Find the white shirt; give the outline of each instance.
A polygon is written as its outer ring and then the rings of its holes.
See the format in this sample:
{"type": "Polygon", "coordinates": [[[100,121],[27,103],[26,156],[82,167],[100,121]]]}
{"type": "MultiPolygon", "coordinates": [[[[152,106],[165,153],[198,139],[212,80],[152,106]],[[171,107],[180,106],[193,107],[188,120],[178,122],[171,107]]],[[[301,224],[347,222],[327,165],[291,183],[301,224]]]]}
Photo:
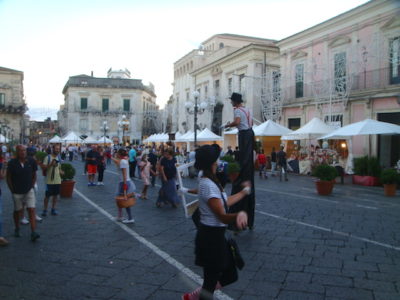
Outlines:
{"type": "Polygon", "coordinates": [[[124,159],[121,159],[120,162],[121,175],[120,176],[120,181],[124,181],[124,179],[122,173],[122,169],[126,169],[126,181],[131,181],[130,177],[130,173],[128,172],[130,172],[128,160],[124,159]]]}
{"type": "MultiPolygon", "coordinates": [[[[223,203],[221,192],[217,185],[211,180],[203,177],[204,178],[200,178],[199,183],[198,193],[199,197],[200,218],[200,222],[205,225],[217,227],[226,227],[227,225],[221,222],[217,217],[212,211],[208,204],[209,199],[213,198],[217,198],[221,200],[221,204],[224,208],[224,201],[223,203]]],[[[224,198],[227,200],[227,196],[225,192],[222,192],[224,198]]]]}

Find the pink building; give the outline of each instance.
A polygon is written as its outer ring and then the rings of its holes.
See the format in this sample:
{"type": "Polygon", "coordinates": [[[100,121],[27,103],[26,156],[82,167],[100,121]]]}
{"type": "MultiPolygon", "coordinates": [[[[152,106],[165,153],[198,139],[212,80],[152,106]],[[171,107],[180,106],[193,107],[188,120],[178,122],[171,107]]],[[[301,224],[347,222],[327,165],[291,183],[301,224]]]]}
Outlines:
{"type": "MultiPolygon", "coordinates": [[[[392,0],[371,1],[308,29],[277,42],[280,49],[281,81],[282,99],[283,103],[281,123],[290,128],[295,129],[305,124],[314,117],[318,117],[328,123],[340,126],[370,118],[400,125],[400,2],[392,0]]],[[[370,153],[380,157],[382,165],[393,166],[400,157],[400,136],[378,136],[364,137],[353,137],[354,156],[358,156],[370,153]]]]}

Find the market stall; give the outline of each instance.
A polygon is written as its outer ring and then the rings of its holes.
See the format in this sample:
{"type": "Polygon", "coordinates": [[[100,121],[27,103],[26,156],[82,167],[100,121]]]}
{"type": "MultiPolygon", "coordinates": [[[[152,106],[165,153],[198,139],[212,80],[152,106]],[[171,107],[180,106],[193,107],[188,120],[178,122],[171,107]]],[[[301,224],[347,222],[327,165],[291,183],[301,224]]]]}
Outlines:
{"type": "Polygon", "coordinates": [[[335,128],[326,124],[321,120],[315,117],[299,129],[282,137],[281,141],[294,141],[291,143],[286,143],[286,149],[289,169],[300,174],[310,174],[314,166],[325,163],[330,164],[334,164],[334,162],[339,160],[338,154],[336,150],[330,149],[328,143],[323,143],[321,147],[317,139],[332,132],[336,129],[335,128]]]}

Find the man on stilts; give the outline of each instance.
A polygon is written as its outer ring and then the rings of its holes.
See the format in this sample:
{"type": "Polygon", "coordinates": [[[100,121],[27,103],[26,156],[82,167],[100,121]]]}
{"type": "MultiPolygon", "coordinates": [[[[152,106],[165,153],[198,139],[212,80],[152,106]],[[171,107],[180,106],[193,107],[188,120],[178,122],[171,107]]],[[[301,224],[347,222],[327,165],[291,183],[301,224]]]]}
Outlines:
{"type": "Polygon", "coordinates": [[[237,127],[238,131],[239,153],[240,175],[232,184],[232,194],[235,194],[243,189],[242,184],[246,181],[251,181],[251,193],[241,200],[241,201],[230,207],[229,211],[232,213],[241,211],[242,210],[246,211],[248,218],[248,225],[249,229],[253,229],[254,223],[255,201],[254,178],[254,133],[252,129],[253,122],[252,121],[252,114],[250,110],[243,106],[242,94],[236,93],[232,93],[231,97],[230,97],[232,105],[234,108],[234,121],[226,123],[225,128],[232,127],[237,127]]]}

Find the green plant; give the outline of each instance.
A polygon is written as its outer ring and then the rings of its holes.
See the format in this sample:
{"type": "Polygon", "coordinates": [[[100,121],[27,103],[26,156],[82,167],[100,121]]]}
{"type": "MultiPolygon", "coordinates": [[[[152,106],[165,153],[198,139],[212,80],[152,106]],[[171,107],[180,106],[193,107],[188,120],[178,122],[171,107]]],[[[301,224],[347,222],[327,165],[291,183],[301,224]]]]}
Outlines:
{"type": "Polygon", "coordinates": [[[379,159],[376,157],[370,157],[368,160],[368,175],[371,176],[378,177],[381,175],[381,171],[382,169],[379,163],[379,159]]]}
{"type": "Polygon", "coordinates": [[[235,161],[231,162],[229,162],[227,166],[227,172],[228,174],[239,173],[240,171],[240,167],[239,163],[238,163],[235,161]]]}
{"type": "Polygon", "coordinates": [[[381,172],[381,169],[378,158],[374,157],[362,156],[364,157],[355,158],[354,161],[354,171],[356,175],[365,176],[370,176],[379,177],[381,172]]]}
{"type": "Polygon", "coordinates": [[[37,151],[35,154],[35,158],[36,158],[38,162],[43,162],[43,160],[49,155],[45,152],[41,151],[37,151]]]}
{"type": "Polygon", "coordinates": [[[312,175],[316,177],[322,181],[331,181],[335,179],[338,175],[337,171],[335,167],[324,164],[322,164],[315,167],[315,168],[312,175]]]}
{"type": "Polygon", "coordinates": [[[62,180],[72,180],[74,177],[76,172],[74,167],[69,163],[62,163],[61,165],[61,169],[63,173],[61,176],[62,180]]]}
{"type": "Polygon", "coordinates": [[[400,174],[394,169],[386,169],[381,172],[380,180],[381,179],[382,184],[395,184],[400,183],[400,174]]]}
{"type": "Polygon", "coordinates": [[[226,155],[224,156],[220,159],[229,163],[233,163],[236,162],[233,156],[231,155],[226,155]]]}

